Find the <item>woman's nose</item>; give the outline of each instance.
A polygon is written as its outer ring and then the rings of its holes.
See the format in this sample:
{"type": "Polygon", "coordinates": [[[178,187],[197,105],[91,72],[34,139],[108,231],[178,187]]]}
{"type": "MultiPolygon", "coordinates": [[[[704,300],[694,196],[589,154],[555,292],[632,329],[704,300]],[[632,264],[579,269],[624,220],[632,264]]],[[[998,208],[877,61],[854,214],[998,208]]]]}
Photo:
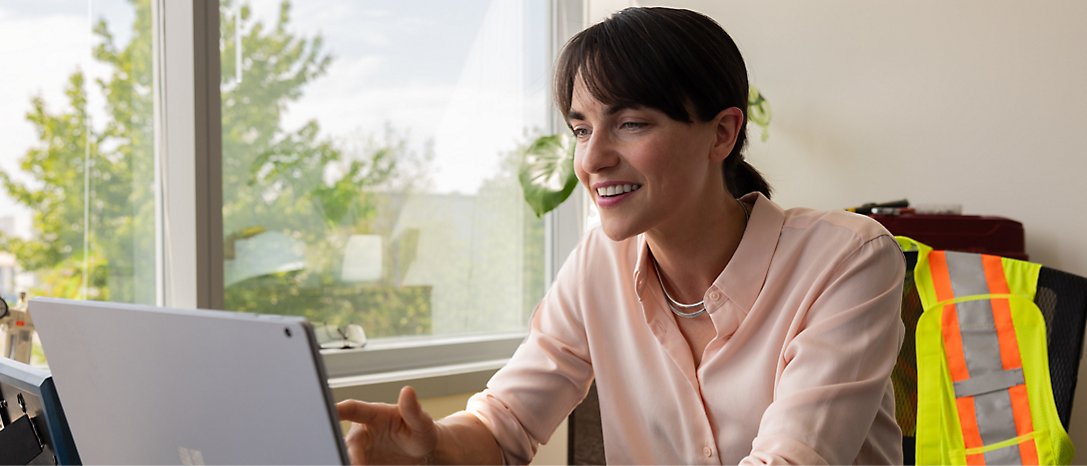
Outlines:
{"type": "Polygon", "coordinates": [[[579,155],[578,162],[583,171],[587,173],[597,173],[612,167],[618,164],[619,158],[618,153],[615,146],[605,133],[593,133],[589,138],[582,146],[579,155]]]}

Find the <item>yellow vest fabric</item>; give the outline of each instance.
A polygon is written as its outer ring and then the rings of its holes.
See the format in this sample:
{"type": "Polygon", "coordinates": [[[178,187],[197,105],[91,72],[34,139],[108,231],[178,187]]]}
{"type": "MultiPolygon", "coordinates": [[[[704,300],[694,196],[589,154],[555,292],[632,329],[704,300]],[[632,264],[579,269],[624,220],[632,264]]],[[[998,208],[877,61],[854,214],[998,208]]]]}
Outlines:
{"type": "MultiPolygon", "coordinates": [[[[916,339],[918,386],[916,441],[916,463],[958,465],[1006,462],[1007,454],[1028,463],[1051,464],[1069,464],[1074,454],[1073,445],[1059,419],[1054,400],[1049,372],[1045,321],[1034,301],[1040,264],[988,255],[985,260],[1002,268],[1007,284],[1007,293],[955,294],[952,299],[938,300],[937,287],[948,287],[934,278],[930,262],[931,248],[908,238],[897,237],[903,251],[918,251],[918,258],[914,273],[914,280],[924,310],[917,324],[916,339]],[[994,439],[992,434],[979,436],[974,410],[975,398],[962,395],[965,381],[954,382],[952,371],[966,368],[950,368],[949,362],[957,351],[960,361],[965,350],[959,347],[949,349],[945,343],[958,337],[958,324],[953,314],[956,306],[965,307],[976,301],[988,301],[1010,311],[1010,320],[1015,332],[1005,330],[1004,337],[1012,337],[1012,347],[1017,343],[1022,376],[1017,386],[1001,389],[1008,392],[1025,390],[1025,399],[1029,401],[1028,430],[1017,424],[1018,432],[994,439]],[[969,435],[973,440],[969,442],[963,439],[969,435]],[[957,399],[956,386],[961,391],[957,399]],[[967,443],[977,445],[967,449],[967,443]]],[[[941,253],[932,257],[943,261],[944,254],[954,255],[958,259],[974,259],[965,253],[941,253]]],[[[997,390],[977,395],[979,400],[997,390]]],[[[1014,372],[1018,376],[1020,369],[995,375],[1014,372]]],[[[979,404],[978,411],[988,408],[979,404]]],[[[969,254],[981,259],[984,255],[969,254]]],[[[1025,414],[1026,405],[1019,405],[1025,414]]]]}

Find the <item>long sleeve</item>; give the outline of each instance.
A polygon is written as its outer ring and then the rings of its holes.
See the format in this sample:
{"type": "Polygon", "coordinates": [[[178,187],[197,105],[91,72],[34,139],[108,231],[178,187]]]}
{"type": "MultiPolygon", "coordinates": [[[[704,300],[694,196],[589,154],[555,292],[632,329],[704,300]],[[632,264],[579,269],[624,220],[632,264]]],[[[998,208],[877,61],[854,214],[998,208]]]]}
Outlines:
{"type": "Polygon", "coordinates": [[[902,461],[900,450],[885,448],[900,441],[893,414],[894,399],[889,376],[901,346],[904,330],[900,317],[900,304],[904,267],[900,251],[891,237],[884,235],[868,241],[833,267],[822,281],[825,285],[806,312],[798,317],[789,331],[791,337],[782,353],[773,400],[764,413],[750,454],[740,464],[786,463],[797,464],[897,463],[902,461]],[[888,438],[870,438],[874,434],[888,438]]]}
{"type": "Polygon", "coordinates": [[[502,449],[507,464],[524,464],[530,462],[540,443],[546,442],[554,431],[587,393],[593,374],[583,324],[578,310],[580,305],[577,294],[585,244],[574,252],[561,269],[555,283],[537,307],[531,321],[529,335],[505,366],[492,377],[486,389],[469,399],[468,410],[476,415],[491,430],[502,449]]]}

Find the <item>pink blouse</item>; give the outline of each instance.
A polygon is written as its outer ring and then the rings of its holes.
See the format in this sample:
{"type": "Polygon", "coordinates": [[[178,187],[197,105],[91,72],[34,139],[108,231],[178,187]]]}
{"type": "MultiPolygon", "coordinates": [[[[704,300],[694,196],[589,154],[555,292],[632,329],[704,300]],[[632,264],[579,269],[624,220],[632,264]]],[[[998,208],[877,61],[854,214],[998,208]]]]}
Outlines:
{"type": "Polygon", "coordinates": [[[869,218],[841,211],[784,210],[761,195],[752,193],[742,199],[754,207],[744,236],[732,259],[705,294],[706,307],[717,334],[704,351],[701,365],[696,367],[687,344],[664,301],[642,236],[614,243],[598,229],[589,232],[564,265],[535,312],[528,337],[505,367],[492,376],[486,390],[471,397],[467,407],[494,433],[508,464],[527,463],[583,397],[596,377],[607,461],[614,464],[749,464],[772,463],[815,464],[885,464],[902,462],[901,435],[894,416],[894,395],[889,376],[903,339],[900,304],[905,265],[898,245],[883,227],[869,218]]]}

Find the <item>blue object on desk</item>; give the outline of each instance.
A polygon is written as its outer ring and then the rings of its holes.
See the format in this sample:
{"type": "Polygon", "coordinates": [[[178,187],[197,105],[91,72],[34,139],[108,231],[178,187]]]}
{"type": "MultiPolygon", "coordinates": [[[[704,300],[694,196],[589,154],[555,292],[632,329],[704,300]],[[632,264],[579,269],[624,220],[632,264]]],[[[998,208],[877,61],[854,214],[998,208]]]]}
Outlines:
{"type": "Polygon", "coordinates": [[[0,444],[14,448],[2,448],[0,462],[7,464],[82,464],[78,454],[50,373],[7,358],[0,357],[0,430],[0,444]]]}

